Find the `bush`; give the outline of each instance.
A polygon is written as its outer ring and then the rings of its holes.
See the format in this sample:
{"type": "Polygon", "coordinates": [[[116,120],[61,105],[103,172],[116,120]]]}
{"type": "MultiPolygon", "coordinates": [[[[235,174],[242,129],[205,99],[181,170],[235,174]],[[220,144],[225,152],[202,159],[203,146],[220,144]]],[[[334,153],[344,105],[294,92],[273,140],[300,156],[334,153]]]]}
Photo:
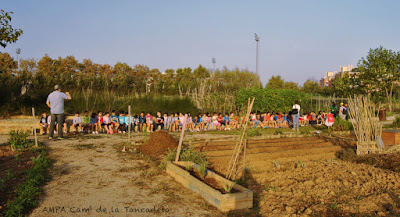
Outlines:
{"type": "Polygon", "coordinates": [[[396,118],[393,123],[392,126],[394,128],[400,128],[400,117],[396,117],[396,118]]]}
{"type": "Polygon", "coordinates": [[[332,125],[332,129],[336,131],[342,131],[353,130],[353,127],[351,122],[343,119],[338,116],[335,120],[334,124],[332,125]]]}
{"type": "Polygon", "coordinates": [[[258,88],[249,88],[245,89],[243,88],[238,91],[236,95],[236,103],[238,107],[242,110],[247,109],[248,102],[248,98],[256,97],[253,107],[253,110],[264,111],[276,111],[287,112],[291,111],[292,106],[296,100],[300,100],[299,101],[302,107],[302,111],[307,111],[311,110],[310,95],[305,93],[300,92],[295,90],[279,89],[274,89],[266,88],[262,89],[258,88]]]}
{"type": "Polygon", "coordinates": [[[8,144],[9,143],[13,149],[22,150],[23,150],[33,145],[33,142],[27,139],[28,135],[28,133],[17,130],[17,131],[12,130],[12,131],[9,132],[8,144]]]}
{"type": "MultiPolygon", "coordinates": [[[[209,165],[209,163],[206,157],[203,153],[196,151],[191,148],[186,148],[182,150],[180,156],[180,161],[191,161],[199,165],[205,164],[206,167],[210,166],[209,165]]],[[[166,163],[169,161],[175,161],[177,149],[169,149],[169,151],[167,155],[166,155],[161,163],[160,167],[165,170],[166,168],[166,163]]]]}

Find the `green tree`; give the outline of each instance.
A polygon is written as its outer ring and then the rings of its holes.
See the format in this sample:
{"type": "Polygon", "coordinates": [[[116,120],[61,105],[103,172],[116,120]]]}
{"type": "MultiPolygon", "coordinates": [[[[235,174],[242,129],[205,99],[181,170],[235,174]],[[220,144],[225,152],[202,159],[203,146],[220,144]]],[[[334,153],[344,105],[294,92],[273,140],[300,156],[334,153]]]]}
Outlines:
{"type": "Polygon", "coordinates": [[[310,79],[309,79],[305,81],[303,85],[302,91],[306,93],[319,93],[321,90],[319,83],[316,81],[314,81],[310,79]]]}
{"type": "Polygon", "coordinates": [[[358,80],[355,74],[351,74],[348,72],[344,72],[346,73],[336,75],[333,79],[332,82],[332,88],[336,96],[345,97],[351,96],[355,94],[361,93],[359,88],[358,87],[358,80]]]}
{"type": "Polygon", "coordinates": [[[393,91],[396,85],[398,85],[400,74],[399,70],[400,68],[400,59],[399,57],[400,53],[390,50],[386,49],[381,46],[381,47],[374,49],[370,49],[366,57],[362,57],[358,64],[358,68],[355,70],[359,72],[358,76],[360,85],[363,90],[369,94],[383,95],[386,99],[389,105],[389,110],[392,110],[393,98],[393,91]]]}
{"type": "Polygon", "coordinates": [[[269,80],[265,87],[267,88],[276,89],[283,89],[284,87],[285,82],[283,78],[282,77],[278,75],[279,76],[272,76],[269,80]]]}
{"type": "Polygon", "coordinates": [[[293,82],[285,82],[283,88],[284,89],[298,90],[299,88],[297,83],[293,82]]]}
{"type": "Polygon", "coordinates": [[[13,43],[17,41],[19,36],[21,36],[23,32],[21,29],[13,29],[13,28],[10,23],[12,19],[11,16],[14,13],[12,12],[5,12],[4,10],[0,10],[0,44],[4,49],[7,45],[8,44],[13,43]]]}

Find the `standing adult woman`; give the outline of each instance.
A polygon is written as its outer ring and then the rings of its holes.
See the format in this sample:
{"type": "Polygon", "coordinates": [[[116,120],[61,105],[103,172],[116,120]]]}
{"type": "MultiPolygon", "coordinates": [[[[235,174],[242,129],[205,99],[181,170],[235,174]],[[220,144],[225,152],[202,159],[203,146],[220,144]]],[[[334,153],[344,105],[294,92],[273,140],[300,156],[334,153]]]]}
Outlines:
{"type": "Polygon", "coordinates": [[[299,116],[301,107],[300,106],[298,100],[296,100],[294,106],[293,104],[291,115],[292,113],[293,125],[293,130],[295,130],[299,131],[299,116]]]}

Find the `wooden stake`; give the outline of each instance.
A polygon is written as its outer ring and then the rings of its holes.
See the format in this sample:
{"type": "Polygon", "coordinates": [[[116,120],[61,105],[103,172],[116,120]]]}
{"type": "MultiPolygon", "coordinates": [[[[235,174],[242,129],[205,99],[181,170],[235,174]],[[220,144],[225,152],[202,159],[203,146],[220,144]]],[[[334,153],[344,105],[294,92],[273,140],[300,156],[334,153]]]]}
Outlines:
{"type": "Polygon", "coordinates": [[[35,147],[38,147],[38,143],[36,129],[36,123],[35,114],[35,110],[33,106],[32,108],[33,122],[34,122],[33,125],[34,132],[35,142],[35,147]]]}
{"type": "Polygon", "coordinates": [[[181,150],[184,136],[184,134],[186,126],[186,121],[188,117],[187,114],[186,114],[184,119],[181,133],[179,142],[178,146],[177,151],[175,162],[178,162],[179,160],[181,150]]]}
{"type": "MultiPolygon", "coordinates": [[[[131,107],[129,104],[128,109],[128,114],[129,118],[128,121],[129,119],[128,123],[129,121],[128,126],[128,138],[127,142],[130,146],[131,136],[131,120],[132,122],[131,118],[132,120],[131,113],[131,107]]],[[[122,152],[125,152],[125,147],[124,145],[122,152]]]]}

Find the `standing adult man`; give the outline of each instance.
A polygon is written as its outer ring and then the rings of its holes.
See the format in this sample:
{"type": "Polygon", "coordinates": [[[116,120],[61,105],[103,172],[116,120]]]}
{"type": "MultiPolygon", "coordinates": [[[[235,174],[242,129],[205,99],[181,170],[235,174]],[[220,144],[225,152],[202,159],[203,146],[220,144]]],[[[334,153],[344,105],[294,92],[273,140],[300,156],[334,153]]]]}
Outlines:
{"type": "Polygon", "coordinates": [[[51,110],[51,121],[50,126],[49,139],[53,139],[54,132],[55,122],[57,119],[58,127],[58,139],[64,139],[63,134],[64,112],[64,101],[65,99],[70,100],[72,99],[70,94],[67,92],[65,93],[61,92],[61,88],[59,85],[55,85],[54,88],[55,90],[51,93],[48,96],[46,103],[51,110]]]}

